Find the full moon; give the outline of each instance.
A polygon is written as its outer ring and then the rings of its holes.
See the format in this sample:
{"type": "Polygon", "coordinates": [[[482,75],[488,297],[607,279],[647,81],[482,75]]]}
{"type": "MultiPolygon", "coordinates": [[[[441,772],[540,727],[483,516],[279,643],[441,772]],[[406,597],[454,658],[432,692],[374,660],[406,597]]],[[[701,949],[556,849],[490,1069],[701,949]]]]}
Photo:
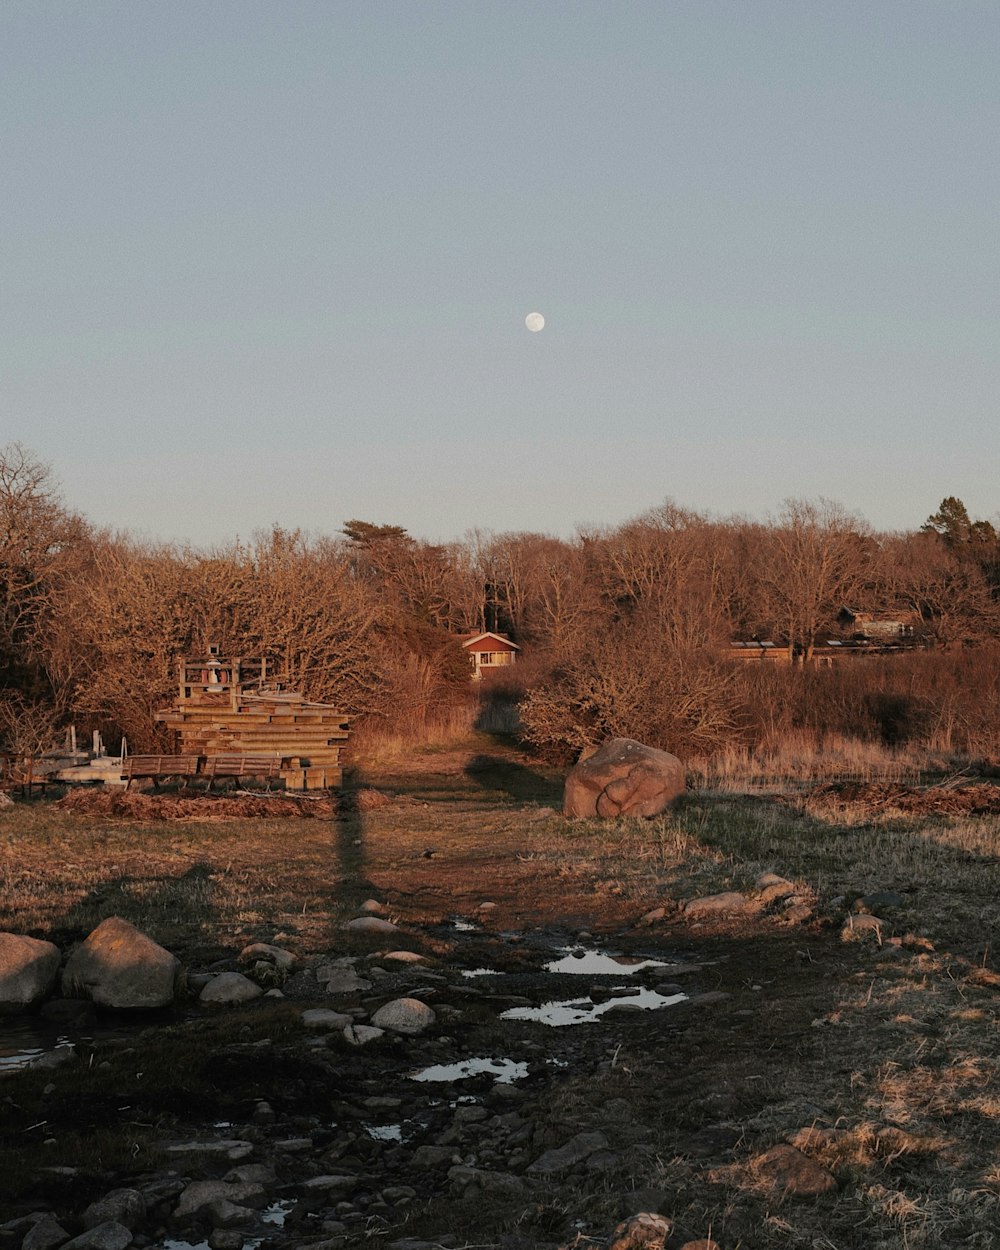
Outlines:
{"type": "Polygon", "coordinates": [[[529,331],[536,332],[541,331],[545,325],[545,320],[542,314],[538,312],[530,312],[525,319],[525,324],[529,331]]]}

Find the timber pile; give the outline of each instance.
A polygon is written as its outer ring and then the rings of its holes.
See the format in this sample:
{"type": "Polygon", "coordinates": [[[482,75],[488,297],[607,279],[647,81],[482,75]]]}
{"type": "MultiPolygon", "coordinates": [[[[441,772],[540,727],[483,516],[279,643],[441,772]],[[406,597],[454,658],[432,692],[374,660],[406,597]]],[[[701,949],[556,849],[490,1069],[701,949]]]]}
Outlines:
{"type": "Polygon", "coordinates": [[[312,790],[339,787],[342,782],[341,754],[348,737],[347,718],[330,705],[308,701],[299,693],[287,690],[247,689],[241,682],[244,666],[241,661],[216,661],[182,661],[179,699],[175,707],[158,712],[156,719],[175,731],[178,752],[205,757],[207,771],[211,771],[212,759],[221,756],[279,756],[278,773],[288,790],[312,790]],[[193,670],[206,671],[213,664],[222,671],[223,681],[191,679],[193,670]]]}

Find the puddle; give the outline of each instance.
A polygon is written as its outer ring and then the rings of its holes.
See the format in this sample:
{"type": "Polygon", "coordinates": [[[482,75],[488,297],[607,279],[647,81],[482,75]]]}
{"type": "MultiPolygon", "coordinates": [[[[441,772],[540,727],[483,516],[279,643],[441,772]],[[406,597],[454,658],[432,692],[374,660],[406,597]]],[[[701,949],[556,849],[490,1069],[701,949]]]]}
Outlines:
{"type": "Polygon", "coordinates": [[[390,1141],[401,1142],[404,1140],[401,1124],[390,1124],[388,1125],[366,1125],[365,1128],[369,1136],[375,1140],[380,1141],[390,1141]]]}
{"type": "Polygon", "coordinates": [[[26,1068],[45,1055],[64,1049],[71,1049],[76,1041],[90,1039],[72,1038],[65,1035],[61,1029],[34,1018],[22,1019],[5,1019],[0,1027],[0,1074],[26,1068]]]}
{"type": "Polygon", "coordinates": [[[262,1210],[261,1215],[261,1221],[276,1225],[280,1227],[284,1225],[286,1217],[296,1205],[295,1199],[285,1199],[277,1201],[262,1210]]]}
{"type": "Polygon", "coordinates": [[[597,1005],[587,998],[547,1002],[538,1007],[512,1007],[501,1014],[501,1018],[532,1021],[554,1026],[563,1026],[587,1023],[622,1005],[643,1010],[654,1010],[684,1001],[688,996],[684,994],[665,996],[650,990],[640,989],[625,996],[612,998],[597,1005]]]}
{"type": "Polygon", "coordinates": [[[411,1079],[423,1082],[450,1082],[484,1074],[491,1074],[495,1076],[497,1084],[508,1084],[528,1076],[528,1064],[524,1062],[520,1063],[507,1059],[500,1060],[483,1058],[476,1058],[449,1064],[433,1065],[412,1074],[411,1079]]]}
{"type": "Polygon", "coordinates": [[[607,955],[597,950],[570,948],[563,958],[551,962],[545,965],[545,972],[581,975],[631,975],[647,968],[663,968],[668,966],[666,961],[607,955]]]}

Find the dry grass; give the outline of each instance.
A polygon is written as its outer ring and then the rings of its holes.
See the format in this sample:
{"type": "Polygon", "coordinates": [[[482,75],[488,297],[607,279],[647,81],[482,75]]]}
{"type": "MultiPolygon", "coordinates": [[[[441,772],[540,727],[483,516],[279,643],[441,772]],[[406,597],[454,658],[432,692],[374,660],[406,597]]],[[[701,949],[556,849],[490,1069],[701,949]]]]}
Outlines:
{"type": "Polygon", "coordinates": [[[782,786],[790,782],[809,783],[848,779],[867,782],[897,782],[918,780],[923,775],[953,772],[969,762],[957,760],[952,754],[915,745],[893,748],[874,741],[833,733],[819,734],[813,731],[800,730],[786,732],[777,743],[757,748],[736,745],[688,762],[688,773],[691,784],[697,788],[736,792],[763,786],[782,786]]]}

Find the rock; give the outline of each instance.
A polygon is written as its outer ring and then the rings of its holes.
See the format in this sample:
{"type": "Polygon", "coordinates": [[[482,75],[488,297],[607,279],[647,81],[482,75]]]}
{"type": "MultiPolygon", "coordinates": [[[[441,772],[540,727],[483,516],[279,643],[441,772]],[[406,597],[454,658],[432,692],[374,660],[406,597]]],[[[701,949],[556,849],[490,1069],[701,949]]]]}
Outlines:
{"type": "Polygon", "coordinates": [[[358,1047],[374,1042],[385,1035],[385,1030],[369,1025],[358,1024],[360,1025],[348,1025],[343,1032],[343,1037],[350,1045],[358,1047]]]}
{"type": "Polygon", "coordinates": [[[397,926],[391,922],[375,916],[361,916],[346,922],[344,928],[350,932],[380,934],[394,933],[398,932],[397,926]]]}
{"type": "Polygon", "coordinates": [[[810,1197],[825,1193],[838,1187],[836,1178],[827,1170],[790,1145],[782,1144],[775,1146],[752,1160],[751,1167],[755,1174],[770,1185],[775,1192],[792,1197],[810,1197]]]}
{"type": "Polygon", "coordinates": [[[609,1144],[604,1134],[598,1131],[579,1133],[559,1148],[548,1150],[528,1166],[527,1171],[534,1174],[558,1172],[567,1170],[596,1152],[606,1150],[609,1144]]]}
{"type": "Polygon", "coordinates": [[[791,897],[796,891],[796,886],[791,882],[773,873],[766,873],[757,878],[756,885],[758,901],[761,906],[768,907],[791,897]]]}
{"type": "Polygon", "coordinates": [[[359,909],[362,913],[373,915],[385,915],[389,909],[383,903],[375,899],[369,898],[362,903],[359,909]]]}
{"type": "Polygon", "coordinates": [[[265,1164],[243,1164],[231,1169],[223,1176],[223,1180],[230,1183],[252,1183],[265,1186],[275,1184],[277,1180],[277,1175],[273,1167],[265,1164]]]}
{"type": "Polygon", "coordinates": [[[222,972],[215,976],[202,990],[198,999],[204,1003],[233,1004],[252,1000],[264,994],[262,988],[239,972],[222,972]]]}
{"type": "Polygon", "coordinates": [[[455,1160],[454,1151],[449,1147],[424,1145],[417,1148],[413,1153],[411,1160],[411,1166],[418,1170],[440,1170],[452,1164],[455,1160]]]}
{"type": "Polygon", "coordinates": [[[478,1189],[479,1193],[502,1197],[515,1197],[524,1193],[527,1187],[526,1183],[522,1178],[507,1172],[497,1172],[464,1165],[457,1165],[450,1168],[447,1174],[452,1194],[469,1196],[467,1192],[473,1184],[478,1189]]]}
{"type": "Polygon", "coordinates": [[[689,901],[684,908],[684,916],[689,919],[700,919],[718,916],[729,916],[749,913],[758,910],[758,904],[741,893],[735,892],[724,892],[718,894],[696,898],[689,901]]]}
{"type": "Polygon", "coordinates": [[[60,950],[53,943],[6,932],[0,932],[0,1005],[26,1005],[38,1002],[47,996],[55,983],[61,960],[60,950]]]}
{"type": "Polygon", "coordinates": [[[389,961],[401,963],[427,963],[426,957],[415,952],[404,950],[397,950],[381,953],[376,957],[382,961],[389,961]]]}
{"type": "Polygon", "coordinates": [[[7,792],[0,791],[0,810],[13,807],[14,801],[7,792]]]}
{"type": "Polygon", "coordinates": [[[303,1011],[301,1017],[303,1025],[310,1029],[326,1031],[342,1030],[353,1023],[353,1019],[350,1015],[325,1008],[316,1008],[303,1011]]]}
{"type": "Polygon", "coordinates": [[[877,914],[883,911],[889,911],[896,910],[905,906],[907,901],[904,895],[891,891],[880,891],[863,896],[857,899],[852,907],[852,911],[858,913],[877,914]]]}
{"type": "Polygon", "coordinates": [[[57,1046],[54,1050],[43,1053],[30,1061],[28,1065],[31,1069],[53,1069],[76,1060],[77,1054],[74,1044],[63,1044],[57,1046]]]}
{"type": "Polygon", "coordinates": [[[877,917],[869,914],[852,914],[847,918],[840,932],[841,942],[862,941],[869,937],[874,937],[876,941],[881,941],[883,927],[885,922],[877,917]]]}
{"type": "Polygon", "coordinates": [[[358,1187],[360,1182],[358,1177],[350,1174],[342,1173],[328,1174],[311,1177],[300,1183],[299,1187],[304,1194],[313,1194],[317,1193],[342,1195],[351,1191],[358,1187]]]}
{"type": "Polygon", "coordinates": [[[153,1008],[167,1005],[173,1001],[180,965],[178,959],[120,917],[110,917],[102,922],[70,957],[63,972],[62,989],[67,997],[88,998],[101,1005],[121,1009],[153,1008]]]}
{"type": "Polygon", "coordinates": [[[218,1139],[213,1141],[193,1141],[172,1144],[164,1148],[164,1154],[171,1159],[201,1158],[207,1161],[215,1160],[233,1163],[238,1163],[250,1157],[255,1149],[251,1142],[238,1139],[218,1139]]]}
{"type": "Polygon", "coordinates": [[[52,1250],[69,1240],[70,1234],[59,1224],[54,1215],[46,1214],[31,1227],[25,1235],[22,1244],[22,1250],[52,1250]]]}
{"type": "Polygon", "coordinates": [[[120,1188],[110,1192],[102,1198],[89,1205],[82,1214],[82,1222],[86,1230],[108,1221],[114,1221],[134,1231],[146,1216],[146,1199],[140,1191],[132,1188],[120,1188]]]}
{"type": "Polygon", "coordinates": [[[685,791],[684,767],[676,756],[629,739],[615,738],[578,763],[568,775],[564,789],[563,815],[569,819],[598,817],[611,818],[618,816],[653,817],[669,808],[685,791]]]}
{"type": "Polygon", "coordinates": [[[317,980],[329,994],[343,994],[366,991],[372,988],[372,982],[360,977],[351,967],[333,967],[326,965],[316,969],[315,975],[317,980]]]}
{"type": "Polygon", "coordinates": [[[267,961],[282,971],[290,971],[296,962],[295,954],[280,947],[258,941],[247,946],[240,952],[239,959],[245,963],[254,963],[261,960],[267,961]]]}
{"type": "Polygon", "coordinates": [[[667,914],[667,909],[664,905],[645,912],[635,923],[636,927],[648,927],[664,919],[667,914]]]}
{"type": "Polygon", "coordinates": [[[248,1227],[256,1221],[255,1212],[248,1207],[239,1205],[225,1198],[221,1198],[209,1202],[202,1210],[201,1215],[207,1219],[214,1229],[231,1229],[248,1227]]]}
{"type": "Polygon", "coordinates": [[[133,1241],[132,1231],[124,1225],[114,1221],[108,1221],[97,1225],[65,1243],[63,1250],[125,1250],[133,1241]]]}
{"type": "Polygon", "coordinates": [[[720,1250],[719,1244],[711,1238],[705,1238],[685,1242],[680,1248],[680,1250],[720,1250]]]}
{"type": "Polygon", "coordinates": [[[436,1019],[434,1011],[420,1000],[413,998],[400,998],[387,1003],[376,1011],[371,1018],[374,1027],[406,1035],[415,1035],[423,1033],[435,1023],[436,1019]]]}
{"type": "Polygon", "coordinates": [[[207,1243],[211,1250],[242,1250],[245,1238],[241,1232],[235,1229],[214,1228],[207,1238],[207,1243]]]}
{"type": "Polygon", "coordinates": [[[181,1219],[197,1215],[213,1203],[224,1201],[236,1205],[262,1207],[266,1200],[266,1192],[262,1185],[251,1182],[242,1182],[230,1183],[219,1180],[197,1180],[186,1186],[181,1195],[174,1213],[174,1218],[181,1219]]]}
{"type": "Polygon", "coordinates": [[[648,1212],[642,1212],[628,1218],[615,1228],[608,1243],[608,1250],[662,1250],[672,1230],[672,1221],[659,1214],[648,1212]]]}
{"type": "Polygon", "coordinates": [[[95,1024],[98,1018],[95,1004],[89,1000],[58,998],[44,1003],[40,1010],[41,1017],[53,1023],[74,1028],[81,1028],[95,1024]]]}

